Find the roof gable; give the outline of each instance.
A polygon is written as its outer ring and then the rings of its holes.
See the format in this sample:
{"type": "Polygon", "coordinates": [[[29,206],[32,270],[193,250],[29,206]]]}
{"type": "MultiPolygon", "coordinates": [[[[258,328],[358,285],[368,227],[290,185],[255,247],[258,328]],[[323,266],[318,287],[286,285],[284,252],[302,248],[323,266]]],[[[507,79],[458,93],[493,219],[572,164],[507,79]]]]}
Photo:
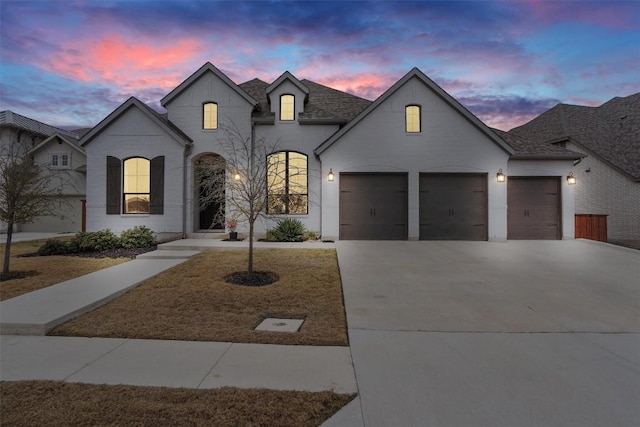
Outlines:
{"type": "Polygon", "coordinates": [[[195,82],[207,73],[212,73],[237,93],[244,99],[253,106],[257,105],[257,101],[253,98],[239,86],[237,85],[223,73],[212,64],[210,62],[206,62],[202,67],[185,80],[162,99],[160,104],[164,107],[195,82]]]}
{"type": "Polygon", "coordinates": [[[40,150],[51,142],[57,139],[63,143],[66,144],[76,151],[77,151],[84,155],[86,154],[84,149],[68,139],[63,135],[56,132],[31,149],[30,152],[34,153],[40,150]]]}
{"type": "Polygon", "coordinates": [[[268,96],[279,86],[286,81],[289,81],[295,85],[300,91],[304,93],[305,97],[305,101],[308,100],[309,92],[309,88],[306,86],[299,80],[288,71],[286,71],[265,89],[268,96]]]}
{"type": "Polygon", "coordinates": [[[178,143],[185,146],[193,141],[169,121],[135,97],[131,97],[126,101],[93,128],[82,138],[80,142],[83,147],[90,143],[96,137],[130,109],[135,108],[139,110],[152,121],[166,132],[178,143]]]}
{"type": "Polygon", "coordinates": [[[492,131],[481,121],[450,95],[418,69],[415,67],[410,71],[377,99],[361,112],[345,126],[333,135],[314,150],[315,155],[320,155],[336,142],[388,99],[409,81],[415,78],[419,80],[424,84],[441,99],[486,136],[502,149],[510,155],[514,154],[514,149],[492,131]]]}
{"type": "MultiPolygon", "coordinates": [[[[371,101],[305,79],[301,81],[308,89],[309,93],[304,112],[297,117],[300,124],[345,124],[356,116],[371,103],[371,101]]],[[[254,122],[273,124],[276,115],[270,111],[267,95],[267,89],[271,85],[257,78],[238,85],[258,101],[258,106],[253,113],[254,122]]]]}

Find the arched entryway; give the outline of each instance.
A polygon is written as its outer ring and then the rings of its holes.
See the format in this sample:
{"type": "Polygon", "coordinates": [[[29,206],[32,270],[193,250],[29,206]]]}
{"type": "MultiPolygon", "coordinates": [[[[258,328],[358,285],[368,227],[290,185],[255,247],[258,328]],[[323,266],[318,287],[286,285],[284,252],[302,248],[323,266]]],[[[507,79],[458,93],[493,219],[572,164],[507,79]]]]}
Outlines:
{"type": "Polygon", "coordinates": [[[223,157],[217,154],[210,153],[199,156],[194,162],[194,231],[220,230],[224,230],[225,206],[224,196],[225,192],[225,171],[226,163],[223,157]]]}

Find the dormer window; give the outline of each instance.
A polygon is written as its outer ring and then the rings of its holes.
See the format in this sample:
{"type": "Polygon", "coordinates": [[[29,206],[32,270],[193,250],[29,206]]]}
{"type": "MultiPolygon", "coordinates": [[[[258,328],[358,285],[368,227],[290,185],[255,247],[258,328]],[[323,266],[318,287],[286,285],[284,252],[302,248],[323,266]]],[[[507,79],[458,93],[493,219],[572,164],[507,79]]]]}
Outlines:
{"type": "Polygon", "coordinates": [[[417,133],[421,132],[421,107],[416,105],[409,105],[405,107],[406,125],[406,133],[417,133]]]}
{"type": "Polygon", "coordinates": [[[295,103],[295,99],[294,95],[287,94],[280,96],[280,121],[293,121],[294,119],[295,103]]]}
{"type": "Polygon", "coordinates": [[[213,130],[218,128],[218,105],[212,102],[208,102],[203,105],[203,129],[208,130],[213,130]]]}

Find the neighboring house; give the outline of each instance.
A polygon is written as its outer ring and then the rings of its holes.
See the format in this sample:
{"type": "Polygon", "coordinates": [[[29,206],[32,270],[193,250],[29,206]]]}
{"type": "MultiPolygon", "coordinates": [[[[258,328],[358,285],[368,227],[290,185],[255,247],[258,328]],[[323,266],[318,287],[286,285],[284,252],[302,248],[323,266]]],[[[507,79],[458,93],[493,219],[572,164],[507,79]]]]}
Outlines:
{"type": "MultiPolygon", "coordinates": [[[[36,164],[47,165],[52,168],[60,169],[59,181],[49,183],[59,189],[59,195],[52,203],[58,203],[57,215],[42,217],[30,224],[18,224],[16,231],[43,232],[72,232],[81,230],[83,223],[83,207],[86,196],[85,186],[86,176],[86,156],[83,148],[79,146],[79,135],[73,132],[60,129],[7,110],[0,112],[0,144],[3,146],[16,143],[22,144],[30,150],[36,164]]],[[[0,231],[6,231],[6,224],[2,223],[0,227],[0,231]]]]}
{"type": "Polygon", "coordinates": [[[575,206],[576,220],[584,222],[591,229],[580,232],[589,233],[603,222],[599,215],[606,219],[606,233],[602,237],[611,241],[630,240],[640,240],[640,92],[626,97],[616,97],[598,107],[594,107],[559,104],[526,124],[510,130],[509,134],[533,139],[560,147],[584,153],[588,155],[574,166],[573,171],[577,181],[575,188],[575,206]],[[589,220],[582,216],[596,217],[589,220]]]}
{"type": "Polygon", "coordinates": [[[280,218],[293,216],[326,239],[409,239],[442,240],[571,239],[574,235],[574,187],[565,179],[582,155],[565,149],[524,141],[489,128],[419,70],[414,68],[373,102],[285,73],[271,83],[255,79],[238,85],[208,62],[161,100],[167,114],[159,114],[132,96],[84,136],[80,142],[87,154],[87,230],[109,228],[116,232],[142,224],[157,232],[184,235],[224,228],[205,210],[200,209],[193,169],[207,156],[223,156],[220,140],[225,138],[222,127],[232,125],[248,138],[278,142],[277,152],[271,154],[286,163],[284,185],[272,194],[271,219],[258,224],[258,233],[264,233],[280,218]],[[306,170],[306,180],[287,175],[292,170],[306,170]]]}

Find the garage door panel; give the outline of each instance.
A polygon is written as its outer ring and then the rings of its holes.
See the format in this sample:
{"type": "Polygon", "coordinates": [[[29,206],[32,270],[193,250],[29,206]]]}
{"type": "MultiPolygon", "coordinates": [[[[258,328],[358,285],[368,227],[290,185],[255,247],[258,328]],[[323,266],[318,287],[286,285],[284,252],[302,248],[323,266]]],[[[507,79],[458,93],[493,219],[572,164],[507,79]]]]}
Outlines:
{"type": "Polygon", "coordinates": [[[420,174],[420,198],[419,202],[420,214],[420,240],[487,240],[487,228],[486,175],[482,174],[420,174]]]}
{"type": "Polygon", "coordinates": [[[340,174],[340,239],[345,240],[406,240],[408,228],[407,223],[407,174],[386,174],[340,174]]]}
{"type": "Polygon", "coordinates": [[[507,182],[508,202],[508,239],[533,239],[537,240],[546,239],[561,239],[561,205],[560,182],[558,177],[510,177],[507,182]]]}

